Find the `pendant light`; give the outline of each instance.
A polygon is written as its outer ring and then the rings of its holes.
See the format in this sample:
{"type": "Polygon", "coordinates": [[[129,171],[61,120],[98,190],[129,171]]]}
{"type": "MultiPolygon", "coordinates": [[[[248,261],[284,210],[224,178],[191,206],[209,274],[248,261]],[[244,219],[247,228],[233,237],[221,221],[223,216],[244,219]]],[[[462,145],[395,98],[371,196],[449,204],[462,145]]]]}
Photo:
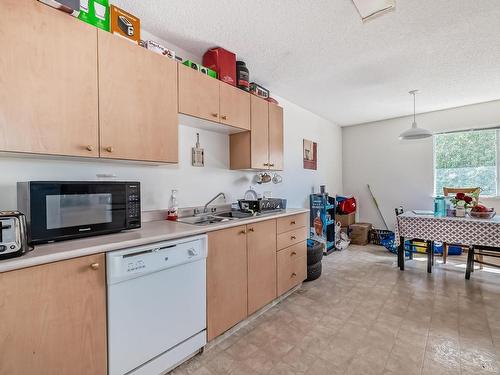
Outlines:
{"type": "Polygon", "coordinates": [[[407,130],[400,134],[399,139],[402,140],[414,140],[427,138],[432,136],[432,133],[428,130],[417,127],[416,118],[416,95],[418,92],[418,90],[413,90],[408,93],[413,96],[414,109],[413,116],[413,120],[412,127],[408,130],[407,130]]]}

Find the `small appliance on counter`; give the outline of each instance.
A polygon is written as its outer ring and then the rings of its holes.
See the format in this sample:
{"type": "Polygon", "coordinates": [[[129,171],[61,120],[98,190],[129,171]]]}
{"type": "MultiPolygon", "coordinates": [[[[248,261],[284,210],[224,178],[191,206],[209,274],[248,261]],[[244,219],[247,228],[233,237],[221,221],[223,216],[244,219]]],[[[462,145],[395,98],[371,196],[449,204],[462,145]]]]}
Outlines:
{"type": "Polygon", "coordinates": [[[25,215],[18,211],[0,211],[0,259],[5,259],[15,257],[22,255],[30,250],[28,243],[28,237],[26,219],[25,215]]]}
{"type": "Polygon", "coordinates": [[[251,211],[255,213],[260,213],[281,210],[286,209],[286,199],[276,198],[268,198],[266,199],[260,199],[254,200],[242,199],[238,200],[238,204],[241,211],[251,211]]]}
{"type": "Polygon", "coordinates": [[[30,239],[31,244],[37,244],[117,232],[128,229],[141,228],[140,182],[90,181],[58,181],[54,182],[46,181],[33,181],[31,182],[18,182],[17,191],[18,209],[26,214],[26,222],[30,229],[30,239]]]}

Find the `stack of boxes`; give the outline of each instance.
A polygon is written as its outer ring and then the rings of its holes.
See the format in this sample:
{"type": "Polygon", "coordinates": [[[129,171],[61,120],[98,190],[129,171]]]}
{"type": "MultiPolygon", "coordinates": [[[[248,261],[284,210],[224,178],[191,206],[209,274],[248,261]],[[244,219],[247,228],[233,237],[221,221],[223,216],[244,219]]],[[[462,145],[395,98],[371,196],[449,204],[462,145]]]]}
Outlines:
{"type": "Polygon", "coordinates": [[[337,200],[339,202],[337,211],[334,219],[341,224],[341,231],[345,232],[350,238],[351,244],[358,245],[367,245],[369,242],[369,236],[372,225],[368,223],[356,223],[356,202],[354,198],[339,197],[338,195],[337,200]]]}

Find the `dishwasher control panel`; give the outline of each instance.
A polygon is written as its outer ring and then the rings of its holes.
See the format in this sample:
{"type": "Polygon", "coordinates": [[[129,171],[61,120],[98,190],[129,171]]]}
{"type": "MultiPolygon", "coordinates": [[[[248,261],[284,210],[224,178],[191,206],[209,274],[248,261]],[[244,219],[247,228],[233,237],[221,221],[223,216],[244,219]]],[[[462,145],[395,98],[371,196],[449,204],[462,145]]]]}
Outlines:
{"type": "Polygon", "coordinates": [[[183,239],[156,243],[107,253],[107,274],[108,284],[117,283],[135,277],[192,262],[207,258],[207,235],[202,235],[183,239]]]}

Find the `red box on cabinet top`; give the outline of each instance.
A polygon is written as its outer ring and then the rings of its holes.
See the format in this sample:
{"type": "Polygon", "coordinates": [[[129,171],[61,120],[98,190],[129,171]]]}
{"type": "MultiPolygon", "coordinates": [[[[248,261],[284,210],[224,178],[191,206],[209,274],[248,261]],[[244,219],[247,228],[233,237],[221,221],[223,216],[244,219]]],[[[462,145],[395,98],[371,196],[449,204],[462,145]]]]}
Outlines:
{"type": "Polygon", "coordinates": [[[203,66],[211,69],[217,72],[220,80],[229,84],[236,86],[236,56],[235,54],[220,47],[209,49],[204,55],[203,58],[203,66]]]}

